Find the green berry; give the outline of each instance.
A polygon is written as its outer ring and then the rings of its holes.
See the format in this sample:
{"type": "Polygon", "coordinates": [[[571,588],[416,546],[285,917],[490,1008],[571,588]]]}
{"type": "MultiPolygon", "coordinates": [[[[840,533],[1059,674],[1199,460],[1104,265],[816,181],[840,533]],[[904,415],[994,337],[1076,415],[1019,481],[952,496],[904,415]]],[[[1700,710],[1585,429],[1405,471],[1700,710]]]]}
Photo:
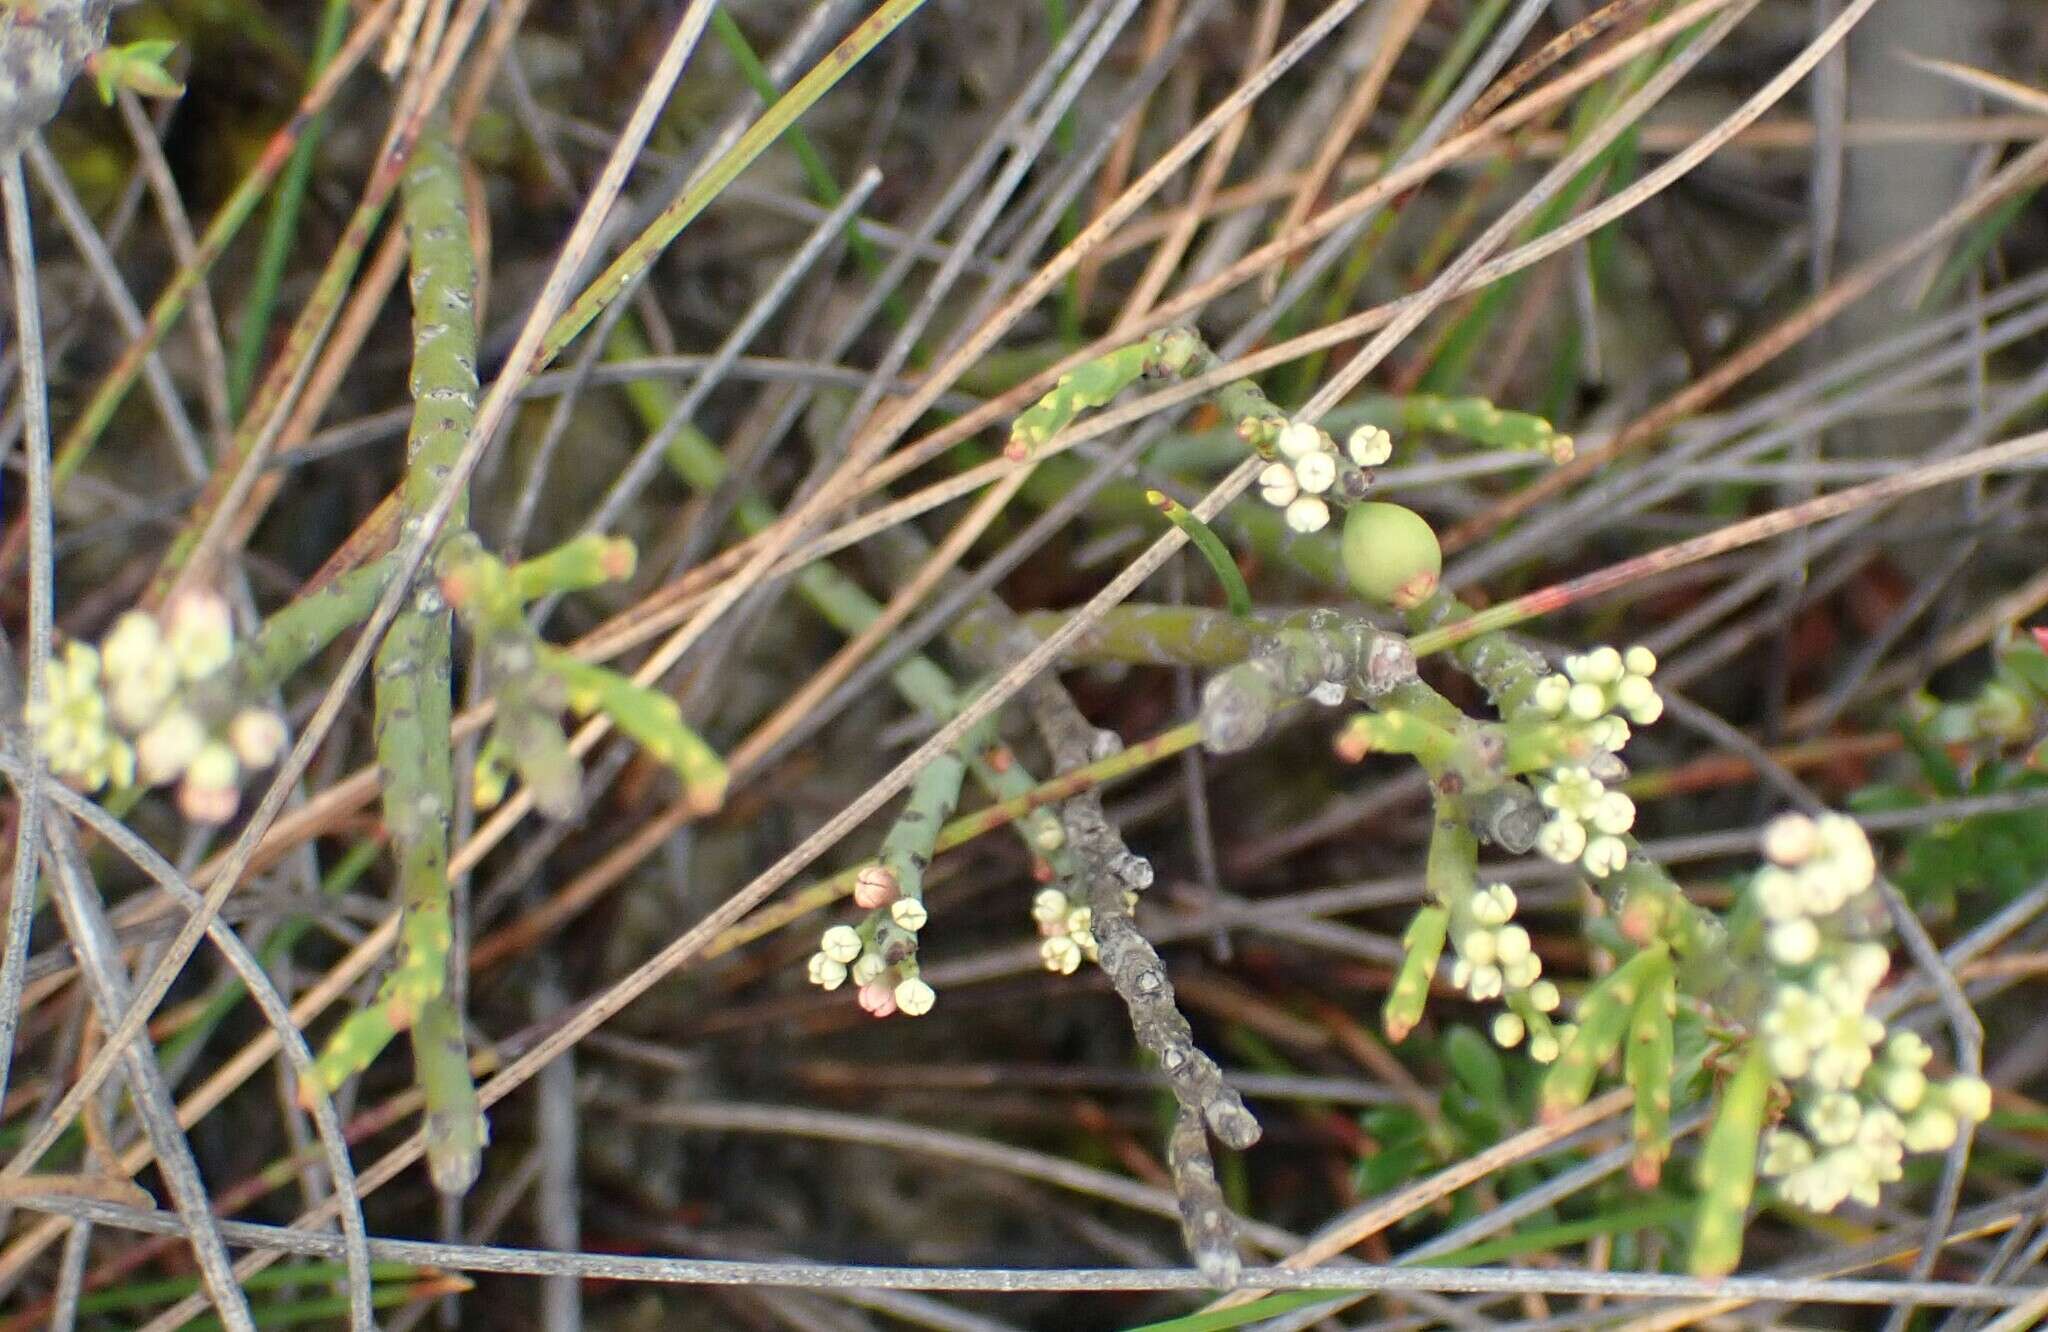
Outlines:
{"type": "Polygon", "coordinates": [[[1342,542],[1342,561],[1353,585],[1365,598],[1406,610],[1418,604],[1435,592],[1443,561],[1437,536],[1424,519],[1405,507],[1387,503],[1363,503],[1352,506],[1346,519],[1342,542]]]}

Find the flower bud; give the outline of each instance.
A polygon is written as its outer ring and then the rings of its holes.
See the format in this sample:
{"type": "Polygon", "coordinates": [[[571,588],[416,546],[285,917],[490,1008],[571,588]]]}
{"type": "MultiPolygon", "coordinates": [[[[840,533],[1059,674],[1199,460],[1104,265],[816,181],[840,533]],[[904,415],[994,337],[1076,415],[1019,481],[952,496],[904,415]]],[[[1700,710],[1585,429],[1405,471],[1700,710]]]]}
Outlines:
{"type": "Polygon", "coordinates": [[[1275,462],[1262,469],[1257,478],[1262,500],[1275,507],[1283,508],[1292,503],[1299,493],[1299,487],[1293,470],[1286,463],[1275,462]]]}
{"type": "Polygon", "coordinates": [[[910,978],[899,983],[894,989],[893,996],[895,1006],[908,1016],[917,1017],[927,1014],[935,1003],[935,992],[929,984],[918,978],[910,978]]]}
{"type": "Polygon", "coordinates": [[[846,966],[820,952],[812,954],[807,963],[807,974],[810,981],[828,991],[836,990],[846,981],[848,973],[846,966]]]}
{"type": "Polygon", "coordinates": [[[1537,851],[1547,859],[1560,864],[1568,864],[1577,860],[1586,849],[1587,837],[1584,827],[1575,819],[1560,815],[1550,820],[1539,830],[1536,846],[1537,851]]]}
{"type": "Polygon", "coordinates": [[[1081,947],[1067,935],[1057,935],[1045,939],[1041,942],[1040,951],[1042,962],[1046,969],[1057,974],[1072,975],[1078,968],[1082,959],[1081,947]]]}
{"type": "Polygon", "coordinates": [[[1322,530],[1329,523],[1331,511],[1323,500],[1312,495],[1304,495],[1287,504],[1284,515],[1287,526],[1294,532],[1306,535],[1322,530]]]}
{"type": "Polygon", "coordinates": [[[1042,925],[1062,923],[1070,909],[1068,896],[1058,888],[1044,888],[1034,896],[1031,909],[1032,918],[1042,925]]]}
{"type": "Polygon", "coordinates": [[[1991,1089],[1982,1078],[1965,1075],[1950,1079],[1943,1090],[1948,1107],[1959,1119],[1973,1123],[1981,1123],[1989,1117],[1992,1104],[1991,1089]]]}
{"type": "Polygon", "coordinates": [[[1530,697],[1533,705],[1549,715],[1556,716],[1564,712],[1571,687],[1571,681],[1563,675],[1553,674],[1544,677],[1534,686],[1530,697]]]}
{"type": "Polygon", "coordinates": [[[1292,421],[1278,433],[1275,442],[1276,450],[1283,456],[1290,459],[1298,459],[1322,450],[1325,444],[1325,436],[1319,428],[1307,422],[1292,421]]]}
{"type": "Polygon", "coordinates": [[[1521,1042],[1527,1030],[1523,1018],[1511,1012],[1504,1012],[1496,1015],[1492,1023],[1491,1030],[1495,1042],[1503,1048],[1513,1048],[1521,1042]]]}
{"type": "Polygon", "coordinates": [[[893,987],[880,979],[863,984],[857,994],[857,1001],[862,1009],[877,1018],[885,1018],[896,1012],[897,1004],[893,987]]]}
{"type": "Polygon", "coordinates": [[[1557,1010],[1561,1002],[1561,995],[1556,985],[1549,981],[1539,981],[1530,986],[1530,1000],[1539,1012],[1549,1013],[1557,1010]]]}
{"type": "Polygon", "coordinates": [[[833,926],[824,931],[820,939],[820,951],[835,962],[850,964],[862,956],[863,945],[857,930],[842,924],[833,926]]]}
{"type": "Polygon", "coordinates": [[[232,655],[233,645],[231,616],[225,600],[212,592],[191,592],[179,596],[167,609],[165,636],[167,650],[186,680],[199,680],[225,665],[232,655]]]}
{"type": "Polygon", "coordinates": [[[1302,492],[1313,495],[1321,494],[1329,489],[1336,477],[1336,461],[1332,454],[1317,452],[1301,457],[1294,465],[1295,478],[1302,492]]]}
{"type": "Polygon", "coordinates": [[[1374,467],[1386,462],[1391,456],[1393,449],[1393,437],[1384,429],[1376,425],[1366,424],[1357,427],[1350,434],[1347,441],[1347,452],[1352,461],[1360,467],[1374,467]]]}
{"type": "Polygon", "coordinates": [[[852,897],[856,904],[864,909],[873,910],[888,906],[899,897],[899,886],[894,873],[880,865],[868,865],[859,870],[856,876],[852,897]]]}
{"type": "Polygon", "coordinates": [[[284,720],[275,713],[263,708],[244,708],[231,719],[228,729],[228,741],[241,763],[251,769],[267,767],[274,763],[285,747],[287,732],[284,720]]]}
{"type": "Polygon", "coordinates": [[[1605,691],[1594,683],[1582,682],[1572,686],[1567,695],[1566,710],[1569,715],[1581,721],[1594,721],[1608,712],[1605,691]]]}
{"type": "Polygon", "coordinates": [[[878,952],[864,952],[850,965],[849,974],[856,986],[865,986],[879,978],[888,966],[878,952]]]}
{"type": "Polygon", "coordinates": [[[1765,826],[1761,847],[1768,859],[1782,866],[1798,866],[1810,859],[1819,848],[1818,830],[1813,821],[1802,814],[1791,813],[1778,816],[1765,826]]]}
{"type": "Polygon", "coordinates": [[[141,735],[136,742],[139,774],[147,785],[158,785],[169,782],[183,772],[206,743],[205,730],[195,715],[181,709],[165,715],[141,735]]]}
{"type": "Polygon", "coordinates": [[[1810,918],[1798,917],[1775,925],[1768,934],[1768,944],[1772,957],[1784,966],[1799,966],[1811,962],[1818,952],[1820,941],[1819,929],[1810,918]]]}
{"type": "Polygon", "coordinates": [[[1658,663],[1654,653],[1647,646],[1633,645],[1623,653],[1623,662],[1626,670],[1632,674],[1645,677],[1652,675],[1657,668],[1658,663]]]}
{"type": "Polygon", "coordinates": [[[1604,835],[1590,840],[1581,863],[1595,878],[1604,878],[1625,868],[1628,861],[1627,845],[1616,837],[1604,835]]]}
{"type": "Polygon", "coordinates": [[[919,932],[928,921],[928,911],[920,899],[909,897],[901,897],[891,904],[889,910],[891,918],[896,925],[912,933],[919,932]]]}

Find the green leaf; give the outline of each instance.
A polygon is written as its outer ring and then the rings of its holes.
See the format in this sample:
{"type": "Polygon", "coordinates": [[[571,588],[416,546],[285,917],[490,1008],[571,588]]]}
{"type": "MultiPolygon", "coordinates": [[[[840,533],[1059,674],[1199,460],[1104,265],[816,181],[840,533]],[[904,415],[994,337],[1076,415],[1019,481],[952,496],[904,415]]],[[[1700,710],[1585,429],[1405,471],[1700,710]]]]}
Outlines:
{"type": "Polygon", "coordinates": [[[174,98],[182,95],[185,89],[163,66],[176,47],[176,42],[168,39],[145,39],[123,45],[106,47],[93,59],[93,69],[102,101],[111,106],[119,89],[125,88],[144,96],[174,98]]]}
{"type": "Polygon", "coordinates": [[[1507,1096],[1505,1071],[1497,1051],[1489,1040],[1469,1027],[1455,1026],[1445,1033],[1442,1051],[1456,1079],[1468,1093],[1485,1104],[1496,1106],[1504,1104],[1507,1096]]]}
{"type": "Polygon", "coordinates": [[[1222,541],[1206,523],[1183,505],[1157,490],[1148,490],[1145,497],[1183,532],[1212,569],[1223,589],[1230,614],[1240,618],[1249,618],[1252,609],[1249,591],[1239,568],[1222,541]]]}

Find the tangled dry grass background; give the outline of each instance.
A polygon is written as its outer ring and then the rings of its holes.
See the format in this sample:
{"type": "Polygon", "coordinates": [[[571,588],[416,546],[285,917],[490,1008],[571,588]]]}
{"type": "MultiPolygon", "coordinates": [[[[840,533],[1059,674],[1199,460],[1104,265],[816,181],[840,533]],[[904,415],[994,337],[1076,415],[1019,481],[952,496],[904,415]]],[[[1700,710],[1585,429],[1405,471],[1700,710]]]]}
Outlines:
{"type": "MultiPolygon", "coordinates": [[[[1,1327],[335,1326],[944,1328],[1785,1326],[2024,1328],[2041,1314],[2048,790],[2029,761],[2048,703],[1985,694],[1990,647],[2048,603],[2040,487],[2048,23],[2017,0],[947,0],[580,3],[8,0],[0,18],[0,133],[9,237],[4,582],[9,938],[1,979],[1,1327]],[[1297,708],[1239,753],[1203,753],[1192,720],[1221,648],[1105,649],[1117,606],[1220,608],[1216,577],[1143,495],[1153,487],[1211,520],[1266,626],[1311,608],[1358,611],[1328,536],[1294,536],[1246,492],[1256,468],[1205,391],[1250,377],[1282,414],[1336,424],[1368,398],[1406,418],[1378,484],[1443,535],[1445,586],[1475,605],[1527,604],[1533,649],[1647,643],[1670,710],[1629,749],[1636,835],[1698,903],[1726,905],[1771,813],[1816,804],[1858,813],[1911,921],[1885,993],[1890,1014],[1993,1089],[1992,1119],[1867,1208],[1757,1207],[1733,1283],[1683,1276],[1698,1114],[1679,1107],[1675,1168],[1652,1190],[1631,1183],[1625,1089],[1545,1123],[1526,1062],[1475,1037],[1489,1015],[1446,986],[1398,1048],[1378,1030],[1430,839],[1429,782],[1393,761],[1339,762],[1327,712],[1297,708]],[[632,540],[637,571],[550,586],[530,617],[544,639],[639,674],[726,763],[721,799],[594,721],[554,818],[526,786],[484,811],[454,782],[446,1015],[491,1128],[466,1195],[435,1190],[419,1125],[436,1076],[399,1043],[327,1097],[305,1093],[312,1059],[348,1012],[378,1011],[405,887],[380,786],[381,629],[448,617],[412,595],[444,521],[508,564],[590,533],[632,540]],[[53,656],[198,586],[224,595],[245,641],[265,617],[362,592],[302,671],[262,681],[294,744],[217,825],[162,792],[96,803],[32,763],[20,707],[53,656]],[[937,1005],[884,1020],[806,982],[806,961],[927,765],[966,735],[1006,762],[1015,815],[1055,800],[1083,863],[1150,880],[1134,920],[1173,983],[1163,1010],[1094,967],[1048,973],[1031,913],[1046,854],[994,816],[928,866],[918,964],[937,1005]],[[1216,355],[1195,381],[1147,380],[1020,462],[1000,452],[1011,423],[1075,364],[1180,325],[1216,355]],[[1257,1146],[1210,1155],[1140,1046],[1173,1049],[1170,1000],[1260,1123],[1257,1146]],[[1577,456],[1479,449],[1417,405],[1472,398],[1552,423],[1577,456]],[[1234,1216],[1246,1291],[1204,1317],[1217,1272],[1189,1267],[1179,1229],[1191,1197],[1234,1216]],[[109,51],[167,38],[178,97],[92,96],[109,51]],[[428,467],[405,460],[417,404],[462,401],[428,467]],[[475,333],[437,364],[423,348],[468,316],[475,333]],[[453,287],[420,238],[470,257],[453,287]]],[[[1513,883],[1544,971],[1570,988],[1597,975],[1604,945],[1569,867],[1488,848],[1484,876],[1513,883]]],[[[454,687],[453,772],[470,772],[486,705],[512,712],[480,630],[438,650],[454,687]]],[[[1425,661],[1424,678],[1476,709],[1472,682],[1425,661]]]]}

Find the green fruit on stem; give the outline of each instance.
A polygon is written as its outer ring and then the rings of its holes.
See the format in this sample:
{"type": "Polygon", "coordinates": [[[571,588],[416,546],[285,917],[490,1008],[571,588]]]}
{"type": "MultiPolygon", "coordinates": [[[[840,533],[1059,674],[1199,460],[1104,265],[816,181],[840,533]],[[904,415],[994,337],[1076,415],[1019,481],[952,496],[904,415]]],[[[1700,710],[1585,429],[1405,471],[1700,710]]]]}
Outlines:
{"type": "Polygon", "coordinates": [[[1387,503],[1359,503],[1348,511],[1342,539],[1342,561],[1353,587],[1365,598],[1405,610],[1420,604],[1436,590],[1442,565],[1442,553],[1436,534],[1422,517],[1403,506],[1387,503]]]}

